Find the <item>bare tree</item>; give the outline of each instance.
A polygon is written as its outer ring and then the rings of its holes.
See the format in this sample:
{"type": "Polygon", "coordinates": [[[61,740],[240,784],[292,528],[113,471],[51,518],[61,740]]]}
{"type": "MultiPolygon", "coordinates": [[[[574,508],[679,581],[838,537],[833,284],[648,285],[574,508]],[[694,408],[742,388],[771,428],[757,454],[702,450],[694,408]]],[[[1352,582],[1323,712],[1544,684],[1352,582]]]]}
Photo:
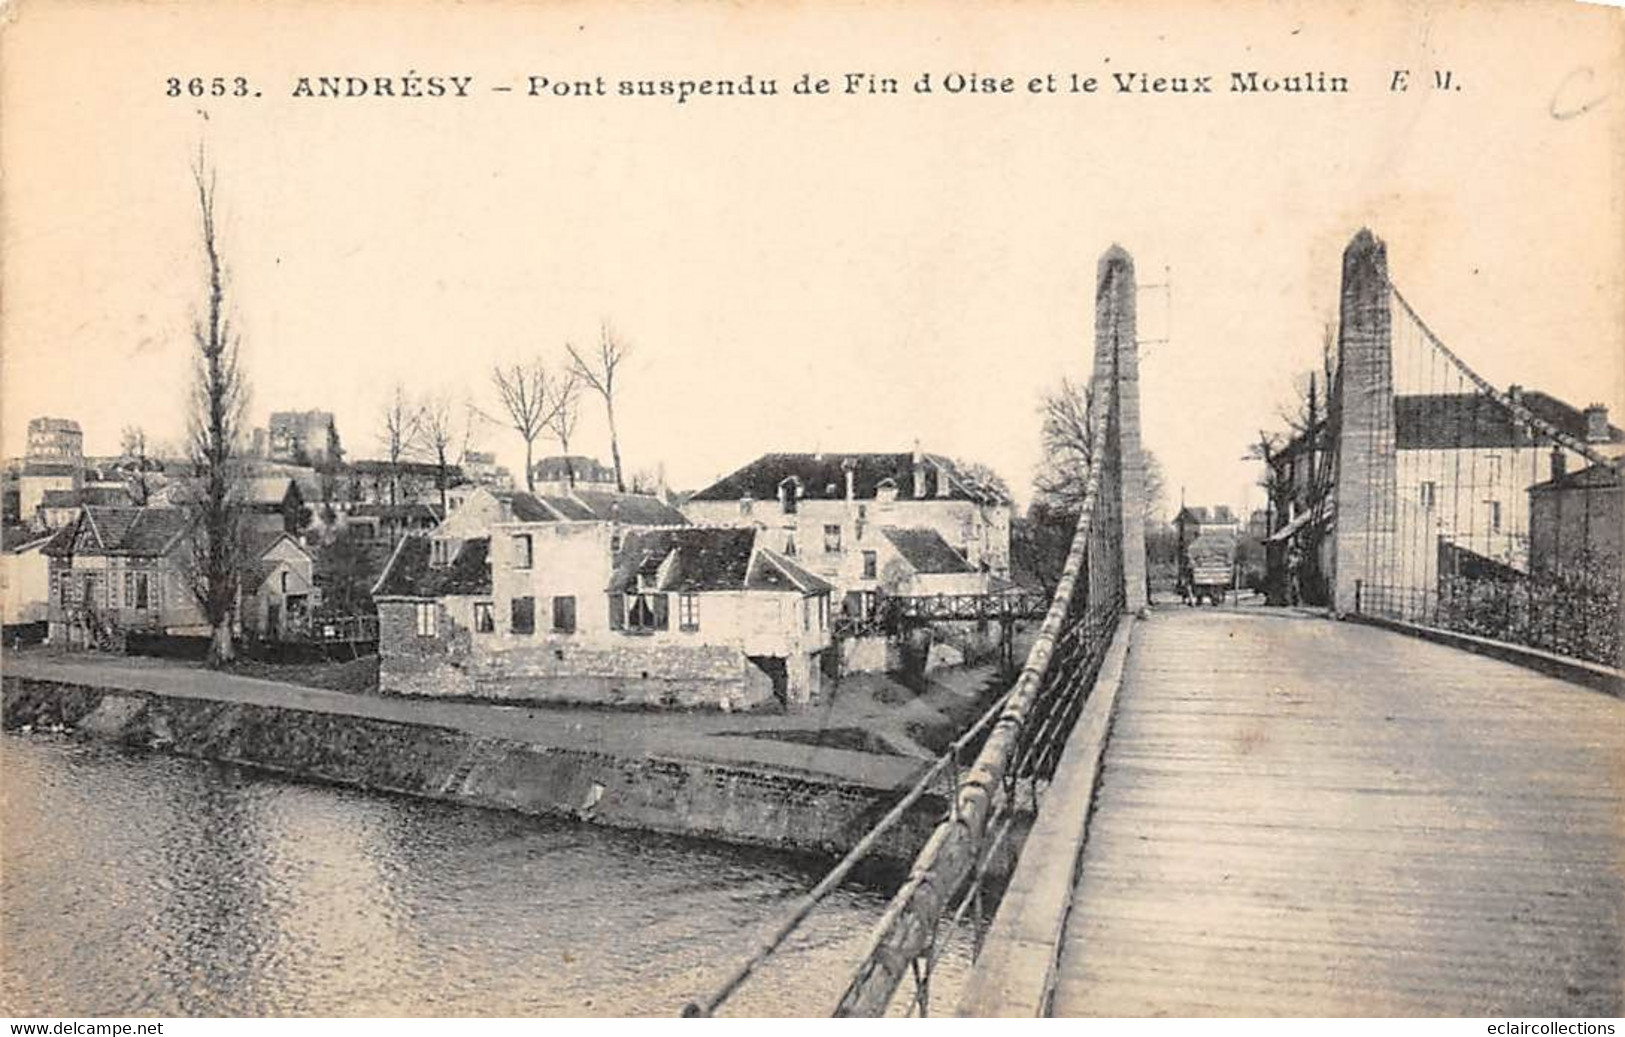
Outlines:
{"type": "Polygon", "coordinates": [[[240,339],[230,322],[226,292],[227,277],[218,244],[215,214],[215,172],[201,147],[192,171],[197,194],[203,249],[208,271],[205,310],[194,318],[195,372],[189,420],[189,455],[201,485],[189,504],[194,516],[188,535],[187,581],[212,631],[208,660],[211,667],[229,663],[234,657],[232,622],[238,601],[241,565],[238,443],[248,389],[240,363],[240,339]]]}
{"type": "Polygon", "coordinates": [[[398,504],[402,461],[421,446],[424,424],[424,416],[420,406],[410,399],[401,383],[396,382],[380,416],[379,440],[386,450],[389,478],[389,504],[398,504]]]}
{"type": "Polygon", "coordinates": [[[564,461],[568,485],[573,489],[577,480],[569,445],[580,419],[581,378],[572,366],[561,376],[553,379],[551,416],[546,424],[551,437],[559,442],[564,461]]]}
{"type": "Polygon", "coordinates": [[[1039,408],[1042,419],[1041,438],[1045,456],[1034,478],[1036,497],[1051,511],[1075,515],[1081,512],[1087,480],[1093,460],[1092,409],[1092,384],[1063,379],[1058,388],[1044,394],[1039,408]]]}
{"type": "Polygon", "coordinates": [[[492,377],[509,426],[521,435],[525,443],[525,480],[527,489],[534,491],[534,443],[551,421],[549,379],[544,365],[538,357],[526,363],[516,363],[507,368],[495,366],[492,377]]]}
{"type": "MultiPolygon", "coordinates": [[[[455,416],[456,412],[450,395],[444,392],[428,395],[419,407],[420,429],[420,442],[437,467],[437,487],[439,491],[442,517],[447,514],[447,494],[451,456],[459,439],[455,416]]],[[[466,444],[466,432],[461,437],[466,444]]]]}
{"type": "Polygon", "coordinates": [[[629,354],[630,347],[618,339],[606,320],[601,326],[598,352],[589,362],[573,345],[567,344],[574,372],[587,386],[600,394],[604,401],[611,442],[612,461],[618,490],[624,492],[625,486],[615,415],[614,398],[616,372],[629,354]]]}
{"type": "Polygon", "coordinates": [[[152,464],[146,432],[141,426],[129,425],[121,431],[121,452],[131,494],[137,505],[144,506],[148,504],[152,490],[151,470],[152,464]]]}

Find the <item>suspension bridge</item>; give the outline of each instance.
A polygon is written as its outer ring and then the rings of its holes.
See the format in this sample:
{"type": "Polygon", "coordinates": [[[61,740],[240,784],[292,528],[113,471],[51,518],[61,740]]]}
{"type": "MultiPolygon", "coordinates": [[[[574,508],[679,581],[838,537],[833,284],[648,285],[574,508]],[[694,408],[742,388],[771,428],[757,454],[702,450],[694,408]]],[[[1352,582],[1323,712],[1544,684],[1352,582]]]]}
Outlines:
{"type": "Polygon", "coordinates": [[[1143,533],[1144,494],[1133,260],[1115,245],[1099,260],[1090,418],[1091,462],[1071,551],[1024,666],[1007,691],[905,790],[864,839],[683,1010],[688,1015],[721,1015],[884,836],[927,792],[942,794],[949,807],[857,954],[831,1015],[1619,1015],[1625,1008],[1625,708],[1622,700],[1618,468],[1606,445],[1618,438],[1538,395],[1492,387],[1429,327],[1389,277],[1384,243],[1362,230],[1344,252],[1336,364],[1323,419],[1305,431],[1312,475],[1274,534],[1304,558],[1324,608],[1199,610],[1149,605],[1143,533]]]}

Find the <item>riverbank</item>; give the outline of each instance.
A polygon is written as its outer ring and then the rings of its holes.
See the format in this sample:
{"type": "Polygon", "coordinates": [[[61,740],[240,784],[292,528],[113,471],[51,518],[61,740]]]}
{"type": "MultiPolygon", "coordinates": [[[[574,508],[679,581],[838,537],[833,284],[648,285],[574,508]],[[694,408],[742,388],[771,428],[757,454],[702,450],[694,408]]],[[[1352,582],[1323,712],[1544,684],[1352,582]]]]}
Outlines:
{"type": "MultiPolygon", "coordinates": [[[[3,680],[3,726],[8,730],[61,726],[85,737],[366,789],[632,828],[829,854],[844,853],[917,775],[944,726],[977,707],[997,684],[990,670],[947,671],[912,692],[884,681],[853,682],[823,710],[805,715],[732,716],[621,712],[388,698],[311,688],[169,664],[24,652],[6,656],[3,680]]],[[[927,797],[880,848],[879,857],[900,861],[910,858],[945,807],[938,797],[927,797]]]]}

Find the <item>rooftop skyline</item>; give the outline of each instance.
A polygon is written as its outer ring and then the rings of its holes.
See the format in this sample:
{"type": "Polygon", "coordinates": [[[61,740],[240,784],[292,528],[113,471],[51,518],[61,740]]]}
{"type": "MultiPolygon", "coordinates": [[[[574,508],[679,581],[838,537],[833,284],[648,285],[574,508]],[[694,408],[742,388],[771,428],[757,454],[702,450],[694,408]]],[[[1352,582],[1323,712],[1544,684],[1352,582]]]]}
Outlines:
{"type": "MultiPolygon", "coordinates": [[[[331,409],[350,456],[377,456],[379,415],[391,386],[473,395],[492,414],[491,365],[592,343],[606,318],[633,348],[618,409],[627,472],[664,464],[671,486],[698,489],[767,451],[931,451],[993,466],[1025,504],[1039,452],[1038,396],[1065,376],[1085,379],[1092,348],[1095,260],[1115,241],[1136,259],[1139,295],[1144,442],[1165,467],[1167,500],[1258,506],[1257,469],[1241,457],[1317,362],[1323,326],[1336,318],[1340,251],[1362,225],[1387,240],[1391,275],[1439,335],[1489,379],[1625,412],[1621,207],[1610,177],[1571,174],[1617,162],[1620,105],[1554,120],[1550,101],[1579,63],[1609,69],[1607,38],[1589,56],[1535,47],[1562,8],[1508,9],[1494,39],[1458,31],[1454,12],[1434,11],[1421,39],[1338,31],[1361,14],[1319,17],[1273,51],[1350,76],[1353,93],[1312,98],[851,98],[673,103],[482,97],[459,106],[320,103],[290,97],[291,71],[340,70],[365,32],[370,63],[426,72],[478,53],[469,73],[517,83],[538,63],[571,72],[624,66],[775,73],[788,85],[819,51],[857,68],[894,69],[901,11],[859,12],[877,31],[832,37],[791,11],[684,12],[682,32],[663,39],[667,8],[601,26],[561,12],[493,10],[475,24],[423,7],[391,35],[353,12],[335,11],[320,30],[280,9],[239,10],[217,51],[209,11],[192,12],[185,36],[135,5],[88,20],[74,3],[33,11],[11,31],[37,40],[0,74],[24,106],[6,110],[6,310],[0,328],[4,453],[19,453],[29,416],[75,416],[91,453],[113,450],[126,423],[170,442],[182,435],[200,265],[189,163],[203,140],[218,170],[221,236],[257,426],[274,410],[331,409]],[[252,103],[200,102],[108,83],[161,84],[177,67],[241,66],[266,95],[252,103]],[[1449,61],[1467,92],[1389,94],[1392,67],[1434,68],[1449,61]],[[110,68],[93,82],[28,56],[92,48],[110,68]],[[745,68],[735,43],[744,21],[760,35],[745,68]]],[[[1160,26],[1161,37],[1096,18],[1087,39],[1054,32],[1053,14],[969,13],[917,60],[937,70],[973,55],[981,69],[1247,67],[1253,28],[1241,7],[1160,26]]],[[[570,452],[608,458],[602,408],[589,396],[570,452]]],[[[523,446],[512,431],[489,427],[475,443],[519,473],[523,446]]]]}

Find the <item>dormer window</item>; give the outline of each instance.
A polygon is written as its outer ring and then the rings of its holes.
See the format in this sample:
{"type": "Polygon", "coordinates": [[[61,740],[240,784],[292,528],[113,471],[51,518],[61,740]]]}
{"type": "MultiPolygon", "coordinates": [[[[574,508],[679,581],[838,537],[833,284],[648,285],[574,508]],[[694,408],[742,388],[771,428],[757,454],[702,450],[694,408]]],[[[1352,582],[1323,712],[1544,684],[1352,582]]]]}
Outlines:
{"type": "Polygon", "coordinates": [[[779,484],[778,491],[783,514],[793,514],[797,512],[798,501],[801,491],[799,481],[792,477],[784,480],[779,484]]]}
{"type": "Polygon", "coordinates": [[[739,511],[742,516],[750,516],[753,511],[753,500],[748,496],[740,498],[739,505],[739,511]]]}
{"type": "Polygon", "coordinates": [[[431,566],[441,567],[449,564],[449,545],[447,541],[442,539],[431,540],[431,566]]]}
{"type": "Polygon", "coordinates": [[[878,483],[876,489],[876,500],[883,504],[892,503],[896,501],[898,494],[898,487],[895,480],[888,477],[878,483]]]}

